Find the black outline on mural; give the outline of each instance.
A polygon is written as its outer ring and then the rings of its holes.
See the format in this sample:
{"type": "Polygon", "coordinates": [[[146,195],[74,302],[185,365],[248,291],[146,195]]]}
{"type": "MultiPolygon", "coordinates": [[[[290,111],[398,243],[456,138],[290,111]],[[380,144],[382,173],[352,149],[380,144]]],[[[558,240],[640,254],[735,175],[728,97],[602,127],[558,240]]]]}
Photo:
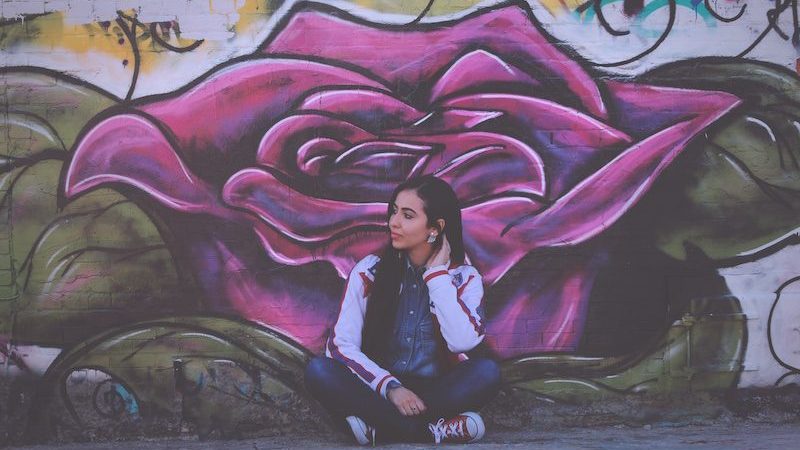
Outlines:
{"type": "MultiPolygon", "coordinates": [[[[168,328],[179,328],[184,331],[203,333],[223,340],[243,352],[251,355],[268,367],[275,367],[275,362],[271,358],[265,357],[257,351],[254,343],[238,339],[238,335],[226,335],[216,330],[194,323],[182,321],[184,319],[204,321],[217,319],[230,321],[253,329],[294,348],[309,360],[314,354],[291,338],[273,328],[234,316],[221,314],[204,314],[202,315],[176,315],[138,322],[109,329],[83,341],[60,353],[51,363],[41,378],[42,389],[38,389],[34,394],[33,404],[38,406],[30,409],[31,420],[26,423],[25,434],[32,443],[42,437],[37,418],[41,419],[47,412],[44,406],[52,399],[48,388],[56,388],[68,409],[70,405],[65,380],[72,370],[89,369],[99,370],[117,380],[133,395],[141,408],[142,404],[135,391],[121,381],[122,379],[107,368],[87,365],[71,367],[86,354],[113,337],[136,330],[161,327],[168,328]]],[[[280,380],[290,384],[299,392],[303,392],[302,381],[289,378],[280,380]]],[[[77,424],[81,423],[76,411],[69,410],[77,424]]],[[[153,343],[148,340],[140,345],[147,345],[153,343]]]]}
{"type": "Polygon", "coordinates": [[[130,16],[121,11],[117,11],[118,16],[115,21],[129,40],[133,54],[134,65],[131,83],[128,91],[125,97],[125,101],[131,101],[138,81],[141,65],[141,56],[136,35],[136,29],[140,28],[149,33],[152,40],[168,50],[178,53],[183,53],[191,51],[199,47],[204,41],[203,39],[194,41],[193,43],[185,47],[177,47],[170,44],[163,40],[157,31],[155,22],[148,27],[138,20],[136,16],[130,16]],[[131,22],[129,26],[126,21],[131,22]]]}
{"type": "Polygon", "coordinates": [[[133,95],[138,79],[141,62],[141,57],[137,43],[135,30],[136,18],[129,18],[121,12],[118,13],[120,17],[116,18],[115,21],[121,29],[130,42],[134,61],[133,72],[129,88],[125,97],[125,101],[130,101],[133,95]],[[133,25],[133,29],[129,28],[124,19],[130,20],[133,25]]]}
{"type": "Polygon", "coordinates": [[[160,35],[156,29],[157,23],[154,22],[150,24],[149,30],[151,38],[160,45],[165,48],[171,51],[178,53],[183,53],[191,51],[199,47],[206,40],[202,39],[196,40],[192,43],[184,47],[180,47],[174,46],[163,40],[163,39],[160,35]]]}
{"type": "MultiPolygon", "coordinates": [[[[800,45],[800,19],[798,15],[798,0],[775,0],[775,6],[766,12],[767,26],[751,44],[736,56],[740,58],[745,56],[753,50],[773,30],[784,40],[791,40],[795,46],[800,45]],[[777,25],[782,14],[790,7],[792,8],[793,31],[791,38],[777,25]]],[[[666,0],[669,8],[669,16],[667,25],[655,43],[637,55],[621,61],[609,63],[593,63],[598,67],[617,67],[629,64],[646,56],[659,48],[670,34],[675,23],[677,11],[677,0],[666,0]]],[[[608,22],[602,10],[603,0],[589,0],[575,9],[579,14],[593,7],[598,22],[607,33],[616,37],[628,35],[631,31],[625,30],[617,30],[608,22]]],[[[704,0],[703,6],[715,20],[725,23],[734,23],[743,17],[748,6],[746,2],[733,17],[725,17],[718,13],[708,0],[704,0]]]]}
{"type": "Polygon", "coordinates": [[[428,13],[432,7],[436,0],[429,0],[427,4],[424,8],[415,19],[408,23],[407,25],[411,25],[420,22],[428,13]]]}
{"type": "Polygon", "coordinates": [[[736,56],[741,57],[746,55],[751,51],[773,30],[784,40],[789,40],[790,38],[778,25],[778,21],[780,17],[790,6],[792,7],[793,23],[794,30],[791,39],[793,44],[798,45],[800,42],[800,19],[798,19],[798,5],[797,0],[775,0],[775,7],[766,13],[768,25],[759,35],[749,47],[736,56]]]}
{"type": "MultiPolygon", "coordinates": [[[[58,141],[61,147],[59,150],[66,151],[67,148],[61,137],[58,133],[47,120],[37,114],[29,112],[10,109],[5,110],[6,115],[14,114],[31,118],[38,122],[37,124],[47,129],[58,141]]],[[[13,161],[24,161],[31,158],[4,156],[13,161]]]]}
{"type": "Polygon", "coordinates": [[[118,102],[122,101],[122,99],[108,91],[87,81],[69,74],[51,69],[36,66],[18,65],[16,66],[6,66],[0,67],[0,75],[13,72],[33,72],[42,75],[48,76],[71,83],[75,84],[85,89],[90,90],[114,100],[118,102]]]}
{"type": "MultiPolygon", "coordinates": [[[[670,34],[674,26],[677,15],[677,0],[668,0],[669,14],[667,24],[664,30],[660,35],[656,42],[643,51],[636,55],[624,60],[610,63],[593,63],[598,67],[617,67],[629,64],[643,58],[660,47],[670,34]]],[[[620,32],[612,28],[605,18],[602,12],[602,0],[592,0],[593,6],[599,21],[605,30],[610,34],[614,36],[621,36],[629,34],[629,31],[620,32]]]]}
{"type": "Polygon", "coordinates": [[[585,5],[591,5],[600,24],[603,27],[605,31],[613,36],[622,36],[630,34],[629,30],[618,31],[611,26],[606,19],[602,10],[602,0],[595,0],[585,5]]]}
{"type": "Polygon", "coordinates": [[[800,281],[800,276],[796,276],[781,284],[775,292],[776,297],[770,309],[767,321],[767,337],[770,353],[778,364],[788,370],[788,372],[784,374],[775,382],[774,386],[778,386],[785,378],[791,375],[800,374],[800,368],[787,363],[778,355],[775,349],[772,334],[772,327],[775,309],[780,301],[782,292],[785,288],[794,283],[800,281]]]}
{"type": "Polygon", "coordinates": [[[706,9],[715,19],[725,23],[729,23],[734,22],[742,17],[746,10],[748,4],[746,3],[740,8],[739,12],[732,17],[727,18],[719,14],[711,4],[710,0],[704,0],[704,5],[706,9]]]}

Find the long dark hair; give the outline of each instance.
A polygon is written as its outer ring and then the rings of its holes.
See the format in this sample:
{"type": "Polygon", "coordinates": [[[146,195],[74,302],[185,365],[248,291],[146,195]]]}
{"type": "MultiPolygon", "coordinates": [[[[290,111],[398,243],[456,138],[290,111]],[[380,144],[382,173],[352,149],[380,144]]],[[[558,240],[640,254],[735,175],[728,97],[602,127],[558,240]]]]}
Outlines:
{"type": "MultiPolygon", "coordinates": [[[[362,335],[362,351],[374,361],[381,361],[387,353],[388,345],[393,332],[395,319],[399,302],[399,291],[403,273],[403,251],[394,249],[390,237],[376,268],[375,279],[369,295],[362,335]]],[[[464,264],[465,258],[462,231],[461,209],[456,194],[448,183],[432,175],[425,175],[408,179],[396,187],[391,196],[387,210],[387,225],[392,212],[392,205],[401,191],[412,190],[419,196],[423,203],[423,210],[427,217],[429,227],[438,227],[436,220],[444,218],[445,226],[438,235],[433,245],[436,249],[442,244],[443,236],[447,237],[451,250],[450,262],[459,266],[464,264]]]]}

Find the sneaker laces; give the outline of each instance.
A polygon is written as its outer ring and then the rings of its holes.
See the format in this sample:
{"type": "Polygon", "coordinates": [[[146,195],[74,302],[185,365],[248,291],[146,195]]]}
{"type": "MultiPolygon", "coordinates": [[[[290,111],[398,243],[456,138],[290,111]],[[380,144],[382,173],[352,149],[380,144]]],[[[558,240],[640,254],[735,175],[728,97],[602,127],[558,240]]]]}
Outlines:
{"type": "Polygon", "coordinates": [[[444,418],[440,418],[437,423],[433,424],[434,423],[429,424],[429,429],[433,435],[436,444],[438,444],[447,439],[455,439],[462,440],[466,437],[467,433],[464,427],[465,418],[461,418],[458,420],[453,420],[446,424],[444,418]]]}

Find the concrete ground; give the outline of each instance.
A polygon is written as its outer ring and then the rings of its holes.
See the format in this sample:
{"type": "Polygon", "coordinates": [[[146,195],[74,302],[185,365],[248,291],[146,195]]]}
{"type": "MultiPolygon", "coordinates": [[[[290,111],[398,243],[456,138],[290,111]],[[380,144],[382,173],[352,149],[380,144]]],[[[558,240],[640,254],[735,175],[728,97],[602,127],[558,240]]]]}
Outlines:
{"type": "MultiPolygon", "coordinates": [[[[470,450],[519,448],[568,450],[573,449],[648,449],[652,450],[667,449],[717,450],[744,449],[800,449],[800,422],[779,424],[772,423],[740,422],[726,424],[673,426],[665,425],[646,425],[641,427],[617,426],[570,428],[527,431],[489,431],[481,442],[468,445],[470,450]]],[[[115,442],[13,447],[28,450],[76,450],[117,448],[126,450],[179,449],[204,450],[214,449],[237,450],[251,450],[308,448],[312,449],[331,448],[343,449],[356,448],[347,436],[338,434],[331,436],[280,436],[251,439],[206,441],[167,439],[115,442]]],[[[431,445],[403,444],[381,446],[388,449],[412,449],[429,448],[431,445]]]]}

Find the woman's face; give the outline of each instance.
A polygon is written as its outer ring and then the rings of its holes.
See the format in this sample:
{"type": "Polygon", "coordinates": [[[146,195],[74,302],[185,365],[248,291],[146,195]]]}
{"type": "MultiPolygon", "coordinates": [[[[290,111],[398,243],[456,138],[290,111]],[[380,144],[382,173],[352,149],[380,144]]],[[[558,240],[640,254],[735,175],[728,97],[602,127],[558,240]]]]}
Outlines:
{"type": "Polygon", "coordinates": [[[422,246],[431,246],[427,242],[429,234],[435,228],[427,226],[428,219],[423,209],[423,201],[414,190],[404,190],[399,193],[392,207],[389,219],[389,228],[392,245],[396,250],[410,250],[422,246]]]}

